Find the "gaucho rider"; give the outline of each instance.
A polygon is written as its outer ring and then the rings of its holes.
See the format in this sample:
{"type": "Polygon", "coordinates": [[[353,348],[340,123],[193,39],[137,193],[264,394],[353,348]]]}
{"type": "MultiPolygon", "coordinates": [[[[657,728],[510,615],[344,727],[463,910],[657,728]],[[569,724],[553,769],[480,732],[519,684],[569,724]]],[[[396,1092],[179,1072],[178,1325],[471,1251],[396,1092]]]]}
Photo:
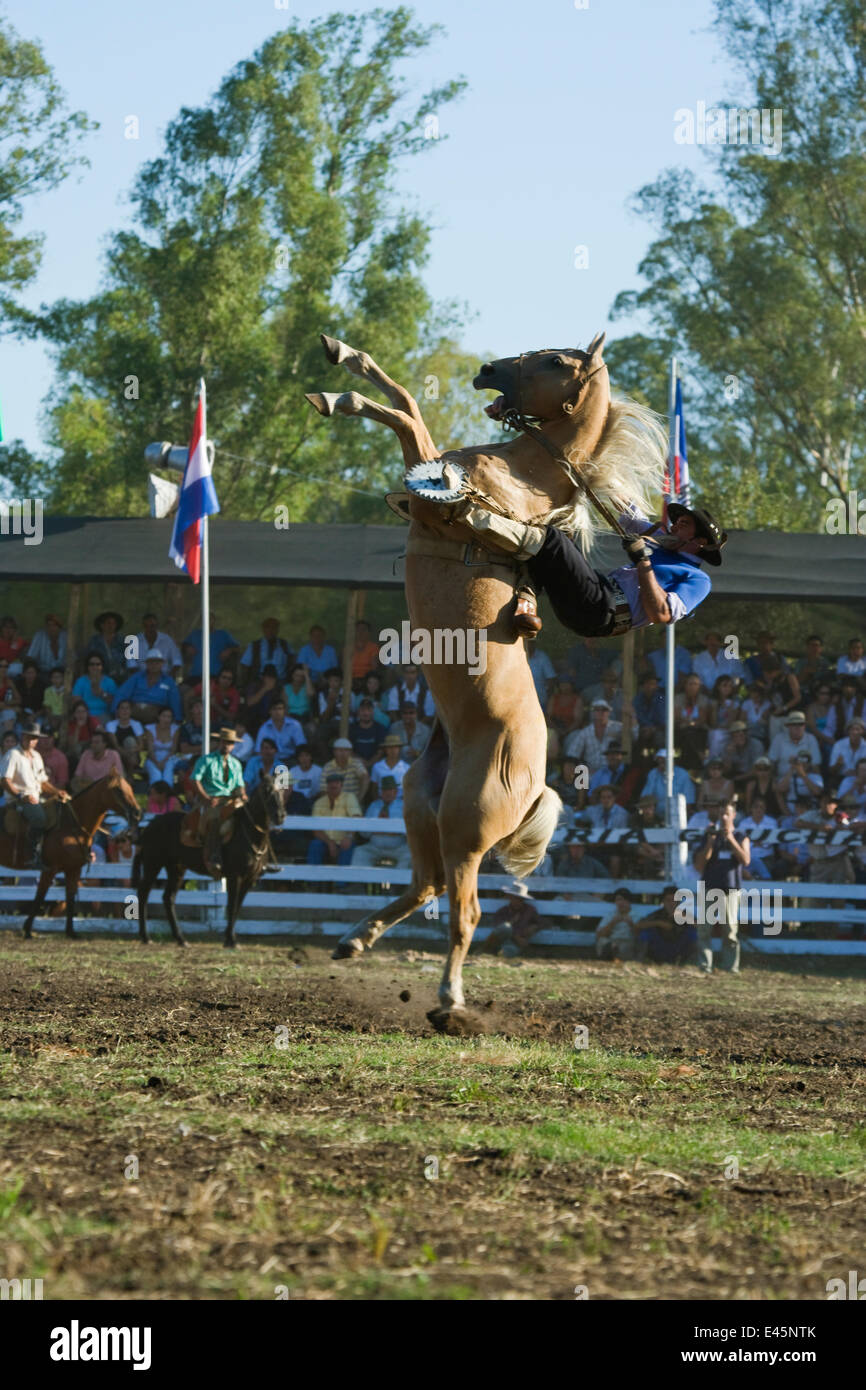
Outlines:
{"type": "MultiPolygon", "coordinates": [[[[705,509],[672,503],[668,507],[668,526],[652,522],[632,506],[620,513],[618,523],[626,534],[622,540],[631,562],[605,574],[594,569],[574,541],[555,526],[534,526],[510,520],[468,500],[453,505],[452,519],[470,528],[479,538],[525,562],[534,589],[546,590],[557,618],[569,629],[583,636],[619,635],[633,627],[674,622],[692,613],[711,591],[711,579],[701,568],[701,561],[718,567],[727,535],[705,509]]],[[[516,614],[517,629],[525,636],[536,636],[540,628],[533,591],[523,587],[520,593],[516,614]]]]}
{"type": "Polygon", "coordinates": [[[217,748],[199,757],[193,770],[193,783],[202,807],[199,832],[204,841],[204,856],[209,869],[218,877],[222,872],[222,856],[220,834],[220,823],[223,810],[228,801],[247,801],[242,764],[230,751],[238,740],[233,729],[224,726],[219,730],[217,748]]]}
{"type": "Polygon", "coordinates": [[[15,799],[15,803],[28,828],[31,856],[28,867],[39,869],[44,868],[41,852],[46,820],[43,802],[45,797],[58,799],[64,802],[70,800],[68,793],[55,787],[49,780],[43,760],[37,749],[37,741],[41,732],[38,723],[29,723],[24,725],[20,735],[20,747],[14,747],[5,756],[0,766],[0,788],[15,799]]]}

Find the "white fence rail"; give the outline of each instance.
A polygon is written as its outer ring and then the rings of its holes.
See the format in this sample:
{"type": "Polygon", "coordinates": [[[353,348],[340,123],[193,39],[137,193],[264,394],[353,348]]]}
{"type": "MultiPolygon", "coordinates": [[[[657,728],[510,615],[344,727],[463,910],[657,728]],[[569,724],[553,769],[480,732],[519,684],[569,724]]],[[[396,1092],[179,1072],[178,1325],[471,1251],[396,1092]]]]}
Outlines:
{"type": "MultiPolygon", "coordinates": [[[[290,864],[261,879],[258,887],[247,895],[237,929],[252,934],[327,936],[343,934],[348,921],[292,921],[291,912],[344,913],[357,917],[384,907],[411,878],[410,871],[387,867],[290,864]],[[383,893],[352,892],[353,887],[388,889],[383,893]],[[338,885],[330,891],[309,891],[316,884],[338,885]]],[[[643,879],[580,879],[563,875],[533,876],[527,881],[539,915],[562,922],[557,930],[541,930],[533,940],[540,945],[592,945],[595,924],[611,911],[611,896],[617,887],[626,887],[634,894],[654,897],[655,903],[633,905],[633,915],[638,920],[654,910],[663,881],[643,879]],[[589,918],[594,930],[576,927],[576,921],[589,918]]],[[[823,884],[754,879],[746,888],[775,896],[763,901],[778,904],[782,926],[798,923],[862,925],[866,920],[866,885],[823,884]]],[[[85,869],[76,899],[82,904],[121,904],[126,915],[113,917],[89,916],[82,921],[83,929],[136,933],[135,891],[129,884],[131,864],[96,863],[85,869]]],[[[201,922],[184,922],[184,930],[210,931],[219,926],[227,902],[223,884],[189,874],[177,897],[180,917],[187,908],[203,910],[201,922]]],[[[866,941],[781,938],[776,934],[743,938],[754,949],[765,952],[866,955],[866,941]]],[[[309,832],[313,829],[401,835],[405,833],[404,821],[366,818],[317,818],[288,816],[280,829],[309,832]]],[[[0,867],[0,927],[18,927],[21,908],[34,894],[37,872],[0,867]]],[[[446,895],[424,914],[434,925],[406,922],[391,929],[390,936],[442,941],[449,921],[446,895]]],[[[512,880],[502,874],[482,874],[479,879],[481,912],[492,913],[503,904],[503,890],[512,880]]],[[[588,843],[610,845],[636,839],[632,831],[581,833],[588,843]]],[[[666,843],[679,838],[676,831],[658,828],[636,836],[650,843],[666,843]]],[[[747,892],[739,917],[744,926],[761,917],[747,892]]],[[[149,905],[162,909],[163,874],[149,895],[149,905]]],[[[41,929],[64,929],[62,918],[42,916],[36,920],[41,929]]],[[[65,894],[61,879],[47,892],[48,903],[63,901],[65,894]]],[[[786,843],[807,838],[807,832],[785,832],[786,843]]],[[[679,887],[697,887],[687,874],[680,877],[679,887]]],[[[480,926],[476,935],[483,940],[490,930],[480,926]]]]}

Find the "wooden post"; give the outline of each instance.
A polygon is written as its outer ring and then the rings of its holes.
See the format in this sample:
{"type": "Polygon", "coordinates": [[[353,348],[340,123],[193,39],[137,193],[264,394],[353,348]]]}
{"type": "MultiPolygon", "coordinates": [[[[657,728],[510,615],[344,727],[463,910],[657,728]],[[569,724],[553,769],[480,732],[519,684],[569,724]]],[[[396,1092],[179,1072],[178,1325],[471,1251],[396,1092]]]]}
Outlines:
{"type": "Polygon", "coordinates": [[[66,624],[67,646],[64,681],[64,689],[68,708],[71,689],[75,676],[74,670],[76,655],[78,621],[81,602],[81,584],[75,583],[70,586],[69,601],[66,624]]]}
{"type": "Polygon", "coordinates": [[[623,725],[621,738],[625,764],[630,761],[634,731],[634,711],[632,702],[635,694],[635,665],[634,661],[635,643],[635,629],[629,629],[624,635],[622,652],[623,668],[623,725]]]}
{"type": "Polygon", "coordinates": [[[355,628],[362,591],[351,590],[347,604],[343,655],[342,682],[342,698],[339,731],[340,738],[346,738],[348,733],[352,679],[352,670],[355,628]]]}

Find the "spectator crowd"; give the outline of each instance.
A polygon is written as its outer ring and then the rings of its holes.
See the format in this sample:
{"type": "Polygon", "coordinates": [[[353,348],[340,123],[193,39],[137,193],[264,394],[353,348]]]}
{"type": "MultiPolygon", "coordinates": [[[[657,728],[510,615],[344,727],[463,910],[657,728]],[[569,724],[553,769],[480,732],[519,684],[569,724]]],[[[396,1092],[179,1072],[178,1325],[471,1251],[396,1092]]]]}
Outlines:
{"type": "MultiPolygon", "coordinates": [[[[313,827],[316,817],[401,818],[403,777],[428,742],[435,708],[421,671],[413,666],[383,666],[370,624],[357,622],[350,689],[344,691],[341,661],[323,626],[314,624],[296,652],[275,618],[265,618],[256,638],[239,640],[212,619],[209,691],[202,690],[202,631],[193,629],[178,645],[154,613],[143,614],[133,643],[121,613],[99,613],[88,641],[73,652],[59,616],[48,613],[40,630],[25,636],[12,615],[0,620],[0,755],[15,747],[23,724],[36,720],[43,732],[38,745],[52,783],[73,793],[117,767],[128,778],[146,814],[157,815],[191,804],[191,770],[202,751],[204,699],[209,701],[211,728],[233,727],[248,790],[276,767],[287,768],[286,814],[311,816],[310,832],[280,831],[273,841],[279,856],[315,864],[409,865],[405,837],[385,832],[365,836],[313,827]],[[350,707],[347,737],[339,736],[344,702],[350,707]]],[[[732,801],[736,831],[753,839],[751,862],[742,877],[866,884],[863,844],[833,848],[818,844],[762,844],[753,838],[762,828],[826,828],[866,821],[866,657],[862,640],[853,637],[843,653],[827,653],[820,635],[809,636],[800,653],[781,653],[772,632],[757,632],[751,654],[741,658],[716,631],[705,632],[698,651],[676,645],[675,790],[686,798],[690,830],[705,830],[732,801]]],[[[557,665],[537,643],[528,647],[531,675],[548,724],[548,781],[562,797],[565,811],[545,861],[535,873],[575,879],[657,879],[664,877],[664,846],[647,842],[578,843],[575,830],[662,827],[665,807],[663,649],[649,651],[636,673],[636,694],[625,701],[621,659],[616,649],[589,638],[578,641],[557,665]]],[[[607,955],[629,934],[630,903],[617,899],[600,943],[607,955]]]]}

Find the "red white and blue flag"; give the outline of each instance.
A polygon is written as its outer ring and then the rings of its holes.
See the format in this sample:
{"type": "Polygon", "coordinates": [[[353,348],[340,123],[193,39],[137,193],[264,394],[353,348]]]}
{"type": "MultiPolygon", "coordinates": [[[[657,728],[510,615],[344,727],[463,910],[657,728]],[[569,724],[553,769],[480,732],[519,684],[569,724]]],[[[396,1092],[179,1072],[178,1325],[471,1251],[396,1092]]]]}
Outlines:
{"type": "Polygon", "coordinates": [[[193,429],[181,486],[169,554],[179,568],[184,569],[196,585],[200,582],[203,527],[203,518],[220,511],[212,476],[210,458],[207,447],[205,385],[201,381],[193,429]]]}
{"type": "Polygon", "coordinates": [[[689,473],[681,381],[678,376],[676,381],[674,417],[671,434],[671,456],[665,471],[663,489],[663,516],[667,525],[667,506],[669,502],[676,502],[686,506],[691,506],[689,473]]]}

